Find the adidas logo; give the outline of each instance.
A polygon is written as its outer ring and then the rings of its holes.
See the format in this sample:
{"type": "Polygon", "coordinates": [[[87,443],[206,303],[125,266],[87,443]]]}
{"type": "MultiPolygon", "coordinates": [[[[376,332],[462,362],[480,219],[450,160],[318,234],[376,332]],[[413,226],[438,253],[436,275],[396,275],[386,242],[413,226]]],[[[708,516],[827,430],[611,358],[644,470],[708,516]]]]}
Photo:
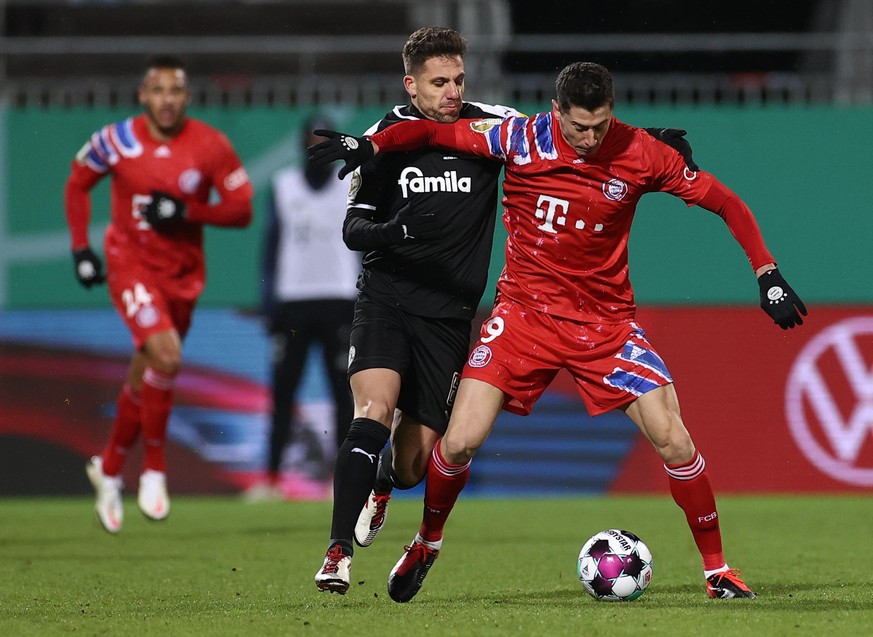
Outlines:
{"type": "Polygon", "coordinates": [[[634,360],[645,353],[645,350],[639,347],[640,346],[633,345],[630,354],[630,360],[634,360]]]}

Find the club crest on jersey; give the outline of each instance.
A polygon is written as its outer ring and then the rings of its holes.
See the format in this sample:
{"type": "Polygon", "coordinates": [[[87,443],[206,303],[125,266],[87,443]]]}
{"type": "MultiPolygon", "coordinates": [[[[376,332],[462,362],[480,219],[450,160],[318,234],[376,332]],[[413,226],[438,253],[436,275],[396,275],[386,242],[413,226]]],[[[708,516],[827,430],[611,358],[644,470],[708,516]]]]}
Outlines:
{"type": "Polygon", "coordinates": [[[178,180],[178,184],[181,191],[187,194],[194,194],[197,190],[202,180],[202,174],[199,170],[191,168],[186,170],[181,173],[178,180]]]}
{"type": "Polygon", "coordinates": [[[613,201],[620,201],[628,194],[628,187],[626,183],[619,179],[613,178],[603,184],[602,189],[604,195],[609,199],[613,201]]]}
{"type": "Polygon", "coordinates": [[[481,368],[489,364],[493,356],[491,349],[485,345],[478,345],[471,353],[468,362],[468,366],[475,368],[481,368]]]}
{"type": "Polygon", "coordinates": [[[425,176],[421,170],[413,166],[404,169],[397,182],[401,188],[403,198],[408,198],[410,193],[449,192],[456,192],[471,193],[471,177],[459,177],[457,171],[445,171],[442,176],[425,176]]]}
{"type": "Polygon", "coordinates": [[[362,185],[362,179],[359,170],[356,170],[351,173],[351,177],[348,196],[350,203],[354,200],[362,185]]]}
{"type": "Polygon", "coordinates": [[[477,120],[470,123],[470,128],[474,131],[480,133],[484,133],[501,124],[504,120],[497,118],[486,118],[488,119],[477,120]]]}
{"type": "Polygon", "coordinates": [[[160,317],[160,313],[158,309],[149,304],[143,306],[136,312],[135,321],[140,328],[147,329],[157,324],[160,317]]]}

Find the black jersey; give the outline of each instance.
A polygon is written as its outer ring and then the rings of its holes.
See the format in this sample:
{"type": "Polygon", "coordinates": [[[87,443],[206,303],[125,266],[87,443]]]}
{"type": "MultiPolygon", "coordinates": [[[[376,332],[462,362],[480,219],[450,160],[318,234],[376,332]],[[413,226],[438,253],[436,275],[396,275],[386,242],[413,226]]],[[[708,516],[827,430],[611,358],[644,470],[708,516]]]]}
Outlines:
{"type": "MultiPolygon", "coordinates": [[[[445,222],[445,233],[438,239],[422,242],[406,242],[375,247],[366,252],[357,288],[372,299],[398,307],[412,314],[433,318],[455,318],[472,320],[485,289],[495,226],[498,184],[502,164],[475,157],[431,149],[380,154],[353,174],[347,217],[363,217],[375,223],[388,222],[404,205],[411,204],[414,213],[432,213],[445,222]]],[[[465,101],[460,112],[460,119],[503,118],[518,114],[514,109],[465,101]]],[[[404,120],[425,118],[413,105],[397,106],[366,133],[370,134],[404,120]]]]}

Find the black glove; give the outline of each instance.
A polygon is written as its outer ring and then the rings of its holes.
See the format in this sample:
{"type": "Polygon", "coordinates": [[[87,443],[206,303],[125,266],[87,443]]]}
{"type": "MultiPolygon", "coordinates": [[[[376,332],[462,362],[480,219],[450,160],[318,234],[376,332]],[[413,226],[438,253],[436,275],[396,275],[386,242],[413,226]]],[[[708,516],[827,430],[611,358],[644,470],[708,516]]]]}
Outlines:
{"type": "Polygon", "coordinates": [[[151,202],[144,207],[142,214],[151,226],[157,229],[177,224],[185,219],[187,212],[184,202],[177,198],[167,193],[160,191],[152,191],[151,196],[151,202]]]}
{"type": "Polygon", "coordinates": [[[367,162],[375,155],[372,143],[366,137],[356,137],[331,130],[317,129],[312,134],[328,138],[324,141],[313,145],[307,148],[309,160],[317,165],[322,165],[339,160],[343,160],[345,164],[338,174],[338,179],[343,179],[346,175],[367,162]]]}
{"type": "Polygon", "coordinates": [[[772,269],[758,277],[760,292],[760,307],[783,329],[792,328],[796,325],[802,325],[803,321],[800,315],[807,316],[807,309],[794,291],[787,283],[777,269],[772,269]]]}
{"type": "Polygon", "coordinates": [[[83,287],[89,288],[93,285],[100,284],[105,281],[102,262],[98,256],[92,251],[90,247],[86,247],[75,250],[72,252],[75,264],[75,273],[78,280],[83,287]]]}
{"type": "Polygon", "coordinates": [[[437,239],[444,235],[444,224],[435,213],[417,213],[413,211],[411,202],[400,209],[396,214],[387,224],[396,230],[397,243],[408,241],[427,241],[437,239]]]}
{"type": "Polygon", "coordinates": [[[692,158],[692,150],[690,144],[685,138],[687,131],[682,129],[668,128],[645,128],[644,130],[650,135],[678,151],[683,158],[688,168],[694,172],[698,172],[699,168],[692,158]]]}

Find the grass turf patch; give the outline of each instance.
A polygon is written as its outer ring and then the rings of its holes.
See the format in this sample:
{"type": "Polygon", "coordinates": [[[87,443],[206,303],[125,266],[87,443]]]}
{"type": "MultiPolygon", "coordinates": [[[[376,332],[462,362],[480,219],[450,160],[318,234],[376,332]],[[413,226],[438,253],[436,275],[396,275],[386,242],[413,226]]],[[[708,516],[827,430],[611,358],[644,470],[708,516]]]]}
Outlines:
{"type": "Polygon", "coordinates": [[[386,576],[417,528],[421,510],[420,500],[394,498],[386,527],[372,546],[355,552],[350,592],[345,596],[317,592],[312,581],[326,550],[330,517],[330,503],[296,502],[245,504],[240,499],[176,497],[170,519],[158,524],[143,519],[131,497],[125,500],[127,518],[122,533],[111,537],[97,525],[90,498],[0,500],[0,633],[6,635],[103,634],[172,635],[354,635],[358,637],[407,635],[579,635],[612,637],[622,635],[818,635],[873,634],[873,595],[871,589],[873,524],[868,497],[723,497],[719,506],[727,558],[759,596],[757,600],[712,600],[706,597],[699,558],[681,512],[669,498],[461,499],[449,523],[442,552],[418,596],[409,604],[395,604],[386,593],[386,576]],[[584,592],[575,574],[577,552],[590,534],[613,526],[637,533],[654,552],[654,581],[641,599],[628,603],[597,602],[584,592]]]}

